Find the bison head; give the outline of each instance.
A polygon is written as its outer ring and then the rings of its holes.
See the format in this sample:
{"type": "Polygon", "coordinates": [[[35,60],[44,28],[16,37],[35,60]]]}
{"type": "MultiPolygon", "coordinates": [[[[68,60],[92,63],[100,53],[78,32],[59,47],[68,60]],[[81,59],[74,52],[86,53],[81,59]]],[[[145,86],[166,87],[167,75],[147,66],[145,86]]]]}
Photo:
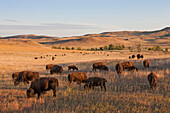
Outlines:
{"type": "Polygon", "coordinates": [[[34,90],[31,88],[30,87],[27,91],[27,98],[34,97],[35,93],[34,95],[34,90]]]}
{"type": "Polygon", "coordinates": [[[14,81],[14,85],[19,85],[20,81],[19,79],[15,79],[14,81]]]}

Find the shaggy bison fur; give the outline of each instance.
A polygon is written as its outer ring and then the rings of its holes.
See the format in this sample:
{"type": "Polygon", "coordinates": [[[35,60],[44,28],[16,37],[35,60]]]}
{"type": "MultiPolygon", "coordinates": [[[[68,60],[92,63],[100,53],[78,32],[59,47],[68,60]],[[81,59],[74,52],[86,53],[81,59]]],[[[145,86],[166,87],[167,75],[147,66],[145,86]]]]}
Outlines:
{"type": "Polygon", "coordinates": [[[29,84],[29,81],[31,81],[39,77],[39,72],[23,71],[21,72],[20,72],[18,76],[14,81],[14,85],[18,85],[21,81],[22,82],[29,84]]]}
{"type": "Polygon", "coordinates": [[[145,67],[149,67],[149,60],[147,59],[143,61],[144,68],[145,67]]]}
{"type": "Polygon", "coordinates": [[[60,66],[56,65],[55,64],[51,70],[50,71],[51,76],[53,73],[57,73],[58,74],[59,73],[61,75],[63,71],[63,68],[60,66]]]}
{"type": "Polygon", "coordinates": [[[134,66],[134,63],[130,61],[125,61],[127,62],[118,63],[115,67],[116,70],[119,76],[123,71],[125,69],[127,69],[134,66]]]}
{"type": "Polygon", "coordinates": [[[108,81],[104,78],[98,77],[91,77],[89,78],[88,78],[85,85],[84,86],[84,87],[86,91],[89,87],[90,88],[94,89],[94,86],[100,86],[101,88],[101,92],[103,90],[103,86],[106,92],[106,86],[105,82],[106,82],[108,81]]]}
{"type": "Polygon", "coordinates": [[[156,85],[158,78],[155,72],[152,71],[148,76],[148,80],[151,88],[153,90],[154,87],[156,87],[156,85]]]}
{"type": "Polygon", "coordinates": [[[99,69],[100,71],[101,67],[101,66],[105,66],[107,65],[103,62],[98,62],[93,64],[93,69],[91,70],[96,71],[96,69],[99,69]]]}
{"type": "Polygon", "coordinates": [[[31,82],[31,86],[30,87],[27,91],[27,98],[34,97],[35,94],[39,95],[38,96],[38,100],[40,96],[43,92],[47,91],[52,90],[53,90],[53,97],[56,97],[56,89],[59,85],[58,79],[51,77],[44,77],[42,78],[38,78],[31,82]]]}
{"type": "Polygon", "coordinates": [[[50,64],[46,65],[46,70],[52,69],[54,65],[55,64],[50,64]]]}
{"type": "Polygon", "coordinates": [[[18,77],[19,73],[20,72],[16,72],[12,74],[12,81],[13,81],[18,77]]]}
{"type": "Polygon", "coordinates": [[[68,66],[68,70],[69,72],[72,68],[73,72],[74,70],[78,70],[78,69],[75,65],[72,65],[68,66]]]}
{"type": "Polygon", "coordinates": [[[86,73],[82,72],[75,72],[68,74],[69,87],[70,85],[71,87],[71,83],[74,82],[72,81],[77,82],[77,84],[81,85],[81,83],[85,83],[87,79],[86,73]]]}

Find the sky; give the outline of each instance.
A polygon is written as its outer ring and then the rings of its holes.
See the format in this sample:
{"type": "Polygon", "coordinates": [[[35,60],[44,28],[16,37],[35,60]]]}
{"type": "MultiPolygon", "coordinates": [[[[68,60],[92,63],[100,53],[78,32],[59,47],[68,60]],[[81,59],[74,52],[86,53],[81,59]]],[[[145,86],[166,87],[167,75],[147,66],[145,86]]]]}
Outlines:
{"type": "Polygon", "coordinates": [[[170,0],[0,0],[0,37],[7,36],[27,34],[44,35],[60,37],[74,36],[78,36],[93,33],[109,32],[118,31],[133,31],[158,30],[170,26],[170,0]]]}

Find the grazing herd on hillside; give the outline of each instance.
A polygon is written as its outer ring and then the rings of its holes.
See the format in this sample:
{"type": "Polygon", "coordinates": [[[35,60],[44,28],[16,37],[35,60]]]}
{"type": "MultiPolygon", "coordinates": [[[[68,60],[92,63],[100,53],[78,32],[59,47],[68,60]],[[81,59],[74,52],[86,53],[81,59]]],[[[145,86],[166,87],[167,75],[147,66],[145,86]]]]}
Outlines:
{"type": "MultiPolygon", "coordinates": [[[[38,100],[40,96],[40,95],[46,91],[53,90],[53,95],[55,98],[56,94],[56,88],[59,87],[59,80],[53,77],[40,77],[39,72],[26,71],[22,71],[20,72],[16,72],[12,74],[12,80],[14,81],[14,85],[18,85],[19,83],[23,82],[28,85],[30,80],[31,82],[30,88],[27,91],[27,97],[33,97],[36,93],[38,96],[38,100]]],[[[77,84],[81,86],[82,83],[85,83],[84,88],[86,90],[90,89],[94,89],[95,86],[100,86],[102,91],[103,91],[103,87],[106,92],[106,84],[107,80],[105,78],[99,77],[90,77],[88,78],[85,72],[73,72],[68,74],[68,82],[70,87],[73,82],[77,82],[77,84]]],[[[123,62],[116,64],[115,68],[117,73],[119,76],[120,77],[123,71],[126,69],[129,71],[138,71],[138,69],[134,64],[132,61],[127,61],[123,62]]],[[[58,65],[53,64],[49,64],[47,65],[46,66],[46,70],[49,71],[50,69],[50,73],[51,75],[55,73],[61,75],[63,71],[63,67],[58,65]]],[[[92,71],[98,71],[96,70],[103,71],[107,71],[109,70],[105,63],[103,62],[97,62],[92,65],[92,71]]],[[[151,88],[153,90],[156,85],[158,78],[158,77],[155,72],[151,72],[148,76],[148,80],[151,88]]],[[[78,68],[74,65],[69,65],[68,67],[68,71],[78,71],[78,68]]],[[[147,59],[143,61],[143,66],[146,68],[150,67],[149,66],[149,60],[147,59]]],[[[137,58],[140,59],[138,58],[143,58],[143,55],[139,55],[138,53],[137,58]]],[[[133,59],[135,55],[132,55],[132,57],[133,59]]]]}

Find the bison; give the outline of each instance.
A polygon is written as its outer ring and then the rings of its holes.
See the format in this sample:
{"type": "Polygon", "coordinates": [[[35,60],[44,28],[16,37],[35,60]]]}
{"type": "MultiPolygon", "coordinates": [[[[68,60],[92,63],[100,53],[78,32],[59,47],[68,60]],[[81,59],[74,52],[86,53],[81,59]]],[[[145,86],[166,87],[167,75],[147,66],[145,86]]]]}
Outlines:
{"type": "Polygon", "coordinates": [[[137,53],[137,57],[139,60],[141,55],[139,53],[138,55],[137,53]]]}
{"type": "Polygon", "coordinates": [[[147,59],[143,61],[144,68],[145,67],[149,67],[149,60],[147,59]]]}
{"type": "Polygon", "coordinates": [[[61,75],[63,71],[63,68],[60,66],[56,65],[55,64],[51,70],[50,71],[51,76],[53,73],[59,73],[61,75]]]}
{"type": "Polygon", "coordinates": [[[46,66],[46,70],[52,69],[55,64],[49,64],[47,65],[46,66]]]}
{"type": "Polygon", "coordinates": [[[69,72],[72,68],[73,72],[74,70],[78,70],[78,69],[75,65],[72,65],[68,66],[68,70],[69,72]]]}
{"type": "Polygon", "coordinates": [[[132,55],[132,58],[135,58],[135,55],[132,55]]]}
{"type": "Polygon", "coordinates": [[[27,98],[34,97],[35,94],[39,95],[38,96],[38,100],[40,96],[40,95],[46,91],[53,90],[53,97],[56,97],[56,89],[59,85],[58,79],[51,77],[45,77],[41,78],[38,78],[31,82],[31,86],[30,87],[27,91],[26,94],[27,92],[27,98]]]}
{"type": "Polygon", "coordinates": [[[138,71],[138,68],[134,66],[130,66],[132,67],[128,67],[128,71],[132,71],[130,70],[134,71],[138,71]]]}
{"type": "Polygon", "coordinates": [[[131,56],[129,56],[129,59],[131,59],[131,56]]]}
{"type": "Polygon", "coordinates": [[[93,69],[91,70],[96,71],[96,69],[99,69],[100,71],[101,65],[107,65],[103,62],[97,62],[99,63],[94,63],[93,65],[93,69]]]}
{"type": "Polygon", "coordinates": [[[100,77],[91,77],[89,78],[88,78],[85,85],[84,84],[84,88],[86,91],[89,87],[90,88],[94,89],[94,86],[100,86],[101,88],[101,92],[103,90],[103,86],[106,92],[106,86],[105,82],[106,82],[108,81],[104,78],[100,77]]]}
{"type": "Polygon", "coordinates": [[[134,66],[134,63],[130,61],[125,61],[127,62],[118,63],[115,67],[116,70],[119,76],[123,71],[125,69],[127,69],[134,66]]]}
{"type": "Polygon", "coordinates": [[[22,82],[29,84],[29,81],[31,81],[39,77],[39,72],[23,71],[22,72],[21,71],[16,79],[15,78],[14,85],[18,85],[21,81],[22,82]]]}
{"type": "Polygon", "coordinates": [[[81,83],[85,83],[87,79],[86,73],[82,72],[75,72],[68,74],[69,87],[70,85],[71,87],[71,83],[74,82],[72,81],[77,82],[77,84],[81,85],[81,83]]]}
{"type": "Polygon", "coordinates": [[[145,57],[142,55],[139,57],[143,59],[145,57]]]}
{"type": "Polygon", "coordinates": [[[155,72],[152,71],[148,76],[148,80],[151,88],[153,90],[154,87],[156,87],[156,85],[158,78],[155,72]]]}

